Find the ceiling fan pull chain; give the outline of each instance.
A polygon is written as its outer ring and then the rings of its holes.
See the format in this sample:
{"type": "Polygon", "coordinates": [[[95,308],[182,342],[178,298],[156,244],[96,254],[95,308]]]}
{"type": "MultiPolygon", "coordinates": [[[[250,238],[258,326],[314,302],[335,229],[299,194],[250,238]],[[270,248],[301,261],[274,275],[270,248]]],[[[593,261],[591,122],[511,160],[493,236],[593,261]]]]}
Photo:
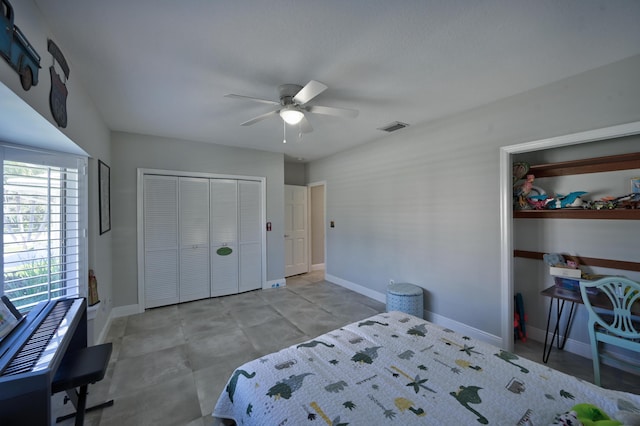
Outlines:
{"type": "Polygon", "coordinates": [[[287,144],[285,143],[287,142],[286,140],[286,123],[283,119],[283,143],[287,144]]]}

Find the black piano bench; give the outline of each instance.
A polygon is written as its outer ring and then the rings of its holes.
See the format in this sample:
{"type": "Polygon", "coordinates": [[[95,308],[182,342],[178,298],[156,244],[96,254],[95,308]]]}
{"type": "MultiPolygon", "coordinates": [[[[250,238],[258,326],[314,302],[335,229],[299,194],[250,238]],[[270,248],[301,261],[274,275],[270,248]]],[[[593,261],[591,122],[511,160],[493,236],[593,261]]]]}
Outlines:
{"type": "Polygon", "coordinates": [[[112,351],[112,342],[98,345],[91,346],[66,354],[57,370],[52,383],[52,393],[66,391],[68,396],[65,401],[71,400],[76,410],[75,413],[57,418],[57,422],[74,417],[76,426],[83,425],[85,412],[113,405],[113,399],[86,409],[87,389],[88,385],[104,379],[112,351]]]}

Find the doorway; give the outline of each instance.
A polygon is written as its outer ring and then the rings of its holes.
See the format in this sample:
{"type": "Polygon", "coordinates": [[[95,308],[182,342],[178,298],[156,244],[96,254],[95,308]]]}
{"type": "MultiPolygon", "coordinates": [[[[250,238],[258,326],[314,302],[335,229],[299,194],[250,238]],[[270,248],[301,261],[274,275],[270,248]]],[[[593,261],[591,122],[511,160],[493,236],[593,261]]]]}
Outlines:
{"type": "Polygon", "coordinates": [[[326,183],[322,181],[305,186],[285,185],[285,277],[319,271],[324,276],[326,253],[326,246],[325,242],[326,236],[326,183]]]}
{"type": "Polygon", "coordinates": [[[326,227],[325,215],[326,187],[325,182],[309,184],[309,212],[310,234],[309,248],[310,258],[310,271],[325,271],[326,254],[325,235],[326,227]]]}

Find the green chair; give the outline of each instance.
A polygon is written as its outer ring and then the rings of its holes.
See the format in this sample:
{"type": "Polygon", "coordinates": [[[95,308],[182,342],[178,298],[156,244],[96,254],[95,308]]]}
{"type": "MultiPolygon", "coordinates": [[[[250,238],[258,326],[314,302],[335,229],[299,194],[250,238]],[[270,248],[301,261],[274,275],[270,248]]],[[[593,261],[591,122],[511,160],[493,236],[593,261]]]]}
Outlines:
{"type": "MultiPolygon", "coordinates": [[[[632,364],[612,355],[610,351],[600,351],[599,343],[620,347],[626,350],[640,353],[640,284],[631,280],[620,277],[607,277],[591,282],[580,281],[580,289],[583,302],[588,312],[588,329],[591,343],[594,374],[594,384],[601,386],[600,373],[600,358],[611,358],[640,370],[640,365],[632,364]]],[[[628,357],[637,360],[640,356],[635,354],[628,357]]]]}

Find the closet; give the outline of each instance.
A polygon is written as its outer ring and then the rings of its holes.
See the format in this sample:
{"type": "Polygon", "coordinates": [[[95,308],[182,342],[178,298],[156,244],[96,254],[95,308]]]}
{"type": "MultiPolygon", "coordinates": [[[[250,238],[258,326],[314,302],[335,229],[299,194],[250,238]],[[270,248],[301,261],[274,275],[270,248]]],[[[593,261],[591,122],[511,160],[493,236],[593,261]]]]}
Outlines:
{"type": "Polygon", "coordinates": [[[142,188],[144,303],[144,308],[149,308],[258,289],[262,287],[262,186],[260,181],[253,180],[144,174],[142,188]]]}
{"type": "MultiPolygon", "coordinates": [[[[541,295],[542,291],[556,284],[543,260],[544,253],[559,253],[576,257],[585,272],[608,275],[621,275],[637,281],[640,270],[637,256],[640,210],[620,205],[616,208],[605,207],[598,209],[572,208],[535,210],[531,209],[513,211],[514,292],[523,294],[528,320],[526,328],[530,338],[543,342],[548,336],[546,326],[549,321],[550,299],[541,295]]],[[[629,152],[640,146],[638,136],[625,136],[603,140],[595,140],[577,145],[561,146],[521,154],[513,161],[524,161],[532,164],[528,172],[536,177],[533,184],[539,191],[549,194],[567,194],[573,191],[585,191],[584,201],[595,201],[607,197],[619,197],[632,193],[631,179],[640,173],[640,152],[629,152]]],[[[586,324],[588,319],[586,310],[578,305],[572,319],[567,350],[589,358],[591,352],[586,324]]],[[[560,329],[565,327],[568,316],[565,312],[560,329]]]]}

